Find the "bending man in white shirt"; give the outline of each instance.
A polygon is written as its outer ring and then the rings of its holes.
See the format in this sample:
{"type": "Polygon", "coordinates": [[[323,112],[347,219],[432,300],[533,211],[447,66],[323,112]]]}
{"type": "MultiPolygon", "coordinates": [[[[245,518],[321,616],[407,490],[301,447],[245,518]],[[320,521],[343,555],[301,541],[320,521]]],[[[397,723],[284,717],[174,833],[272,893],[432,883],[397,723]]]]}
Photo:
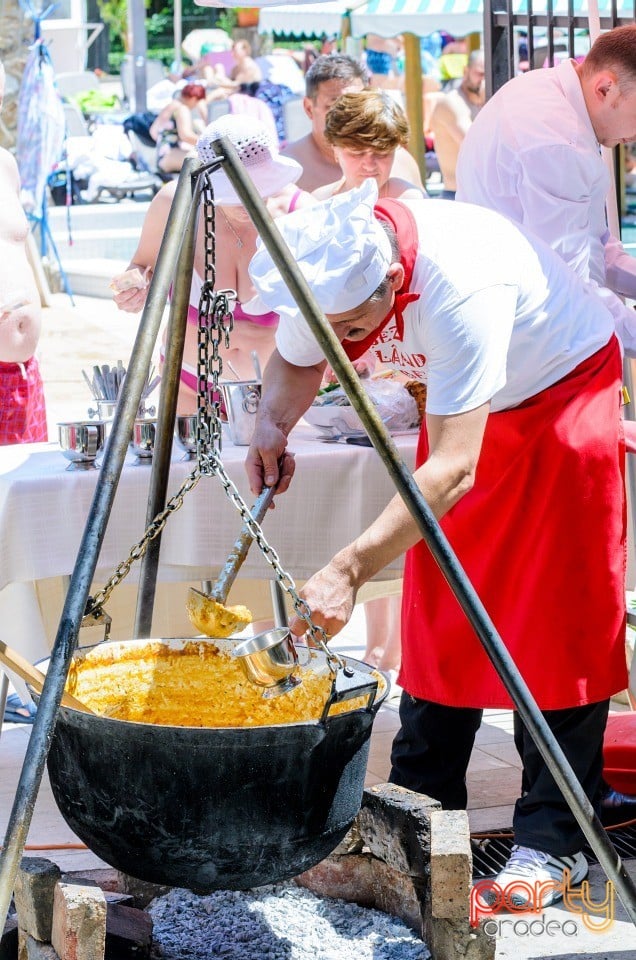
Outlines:
{"type": "MultiPolygon", "coordinates": [[[[368,179],[361,187],[277,220],[277,226],[350,359],[371,348],[379,361],[428,383],[426,419],[421,430],[414,478],[446,534],[589,797],[599,802],[603,737],[610,695],[626,683],[624,648],[624,466],[619,399],[622,369],[612,318],[589,284],[583,284],[551,249],[490,210],[446,201],[378,199],[376,184],[368,179]],[[562,603],[574,591],[578,604],[562,603]]],[[[402,615],[401,728],[393,744],[391,781],[436,798],[448,809],[466,807],[466,771],[483,707],[510,708],[510,699],[400,497],[396,496],[372,525],[305,584],[302,592],[316,623],[332,636],[349,620],[359,588],[406,550],[402,615]]],[[[253,492],[280,481],[279,493],[285,492],[293,476],[293,457],[286,451],[289,432],[314,399],[325,365],[323,354],[264,248],[250,262],[250,276],[264,304],[280,313],[275,350],[266,368],[255,433],[246,463],[253,492]]],[[[566,868],[575,884],[587,873],[582,833],[533,742],[515,715],[515,741],[523,762],[523,795],[517,800],[513,822],[516,847],[498,883],[542,882],[543,907],[561,896],[566,868]]],[[[334,490],[334,497],[364,497],[364,490],[334,490]]],[[[296,617],[290,627],[300,635],[307,626],[296,617]]]]}

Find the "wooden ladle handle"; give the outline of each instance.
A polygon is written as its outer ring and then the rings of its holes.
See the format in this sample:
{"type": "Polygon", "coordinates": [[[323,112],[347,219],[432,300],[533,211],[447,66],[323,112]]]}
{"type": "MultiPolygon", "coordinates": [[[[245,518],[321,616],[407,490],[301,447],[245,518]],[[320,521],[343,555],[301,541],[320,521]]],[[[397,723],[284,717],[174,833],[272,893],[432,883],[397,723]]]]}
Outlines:
{"type": "MultiPolygon", "coordinates": [[[[27,682],[39,693],[41,692],[46,676],[17,652],[0,640],[0,662],[6,666],[27,682]]],[[[64,692],[62,696],[62,705],[87,713],[95,713],[90,708],[70,694],[64,692]]]]}

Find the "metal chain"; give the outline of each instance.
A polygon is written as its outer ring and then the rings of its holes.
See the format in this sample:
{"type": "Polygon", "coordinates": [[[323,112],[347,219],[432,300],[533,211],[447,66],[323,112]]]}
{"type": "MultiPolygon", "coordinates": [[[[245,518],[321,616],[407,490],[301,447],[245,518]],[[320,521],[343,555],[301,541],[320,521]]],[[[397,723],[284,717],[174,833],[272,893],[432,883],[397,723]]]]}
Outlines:
{"type": "Polygon", "coordinates": [[[197,409],[197,455],[199,472],[203,475],[216,475],[222,483],[226,494],[237,510],[264,557],[272,568],[283,590],[290,596],[297,615],[306,622],[313,644],[324,651],[331,669],[344,667],[342,659],[328,649],[326,631],[313,623],[309,606],[298,594],[294,580],[282,567],[276,552],[267,541],[260,526],[253,518],[248,507],[224,469],[221,458],[220,392],[218,388],[219,377],[222,372],[222,360],[217,351],[223,338],[227,349],[233,325],[233,318],[228,298],[236,299],[236,292],[227,290],[214,293],[215,267],[215,215],[213,190],[208,172],[203,172],[204,259],[204,282],[202,287],[199,314],[197,409]],[[213,350],[210,359],[210,342],[213,350]]]}
{"type": "Polygon", "coordinates": [[[235,485],[226,472],[221,459],[222,433],[220,412],[221,400],[219,381],[224,366],[218,349],[222,342],[229,348],[233,322],[231,302],[238,298],[235,290],[214,291],[216,275],[216,247],[214,198],[210,175],[204,171],[202,189],[204,225],[204,275],[199,304],[197,373],[197,467],[185,480],[177,492],[149,524],[141,540],[131,548],[128,558],[120,563],[103,588],[89,600],[87,612],[94,615],[99,613],[114,589],[128,574],[133,563],[144,556],[151,541],[162,532],[169,517],[182,506],[185,495],[197,485],[202,476],[218,476],[229,500],[233,503],[264,557],[272,568],[281,587],[291,598],[295,612],[307,625],[313,645],[323,650],[332,673],[345,667],[343,660],[328,648],[326,631],[312,622],[310,607],[298,594],[294,579],[282,568],[278,555],[268,542],[259,523],[255,520],[235,485]]]}
{"type": "Polygon", "coordinates": [[[184,481],[179,489],[168,502],[163,510],[155,516],[146,529],[141,540],[131,548],[128,558],[120,563],[102,589],[94,597],[89,598],[88,613],[94,614],[99,612],[109,599],[113,590],[128,574],[133,563],[142,558],[146,553],[149,543],[161,533],[169,517],[182,506],[185,495],[196,486],[200,479],[200,472],[196,469],[184,481]]]}
{"type": "Polygon", "coordinates": [[[231,303],[237,299],[237,292],[231,289],[215,291],[216,275],[216,249],[214,196],[210,175],[205,171],[201,174],[203,185],[202,189],[204,228],[204,274],[199,303],[197,371],[197,459],[200,472],[208,475],[212,473],[206,456],[211,447],[221,449],[222,441],[220,412],[221,398],[219,382],[223,369],[223,361],[218,348],[222,342],[227,350],[230,345],[230,335],[233,329],[233,315],[231,303]]]}

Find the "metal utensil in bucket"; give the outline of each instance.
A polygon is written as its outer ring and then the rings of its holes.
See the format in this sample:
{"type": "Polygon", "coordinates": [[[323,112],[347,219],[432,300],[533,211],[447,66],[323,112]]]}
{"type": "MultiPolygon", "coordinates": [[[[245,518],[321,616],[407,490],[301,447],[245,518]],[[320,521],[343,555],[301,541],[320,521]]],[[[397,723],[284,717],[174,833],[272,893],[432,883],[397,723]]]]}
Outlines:
{"type": "Polygon", "coordinates": [[[299,663],[298,654],[289,629],[285,628],[275,628],[254,636],[238,644],[232,651],[234,657],[238,659],[248,679],[255,684],[264,688],[263,696],[269,698],[289,691],[302,682],[296,673],[299,663]]]}
{"type": "Polygon", "coordinates": [[[231,440],[234,445],[250,445],[253,436],[256,416],[261,395],[261,383],[257,381],[237,381],[220,384],[226,409],[231,440]]]}

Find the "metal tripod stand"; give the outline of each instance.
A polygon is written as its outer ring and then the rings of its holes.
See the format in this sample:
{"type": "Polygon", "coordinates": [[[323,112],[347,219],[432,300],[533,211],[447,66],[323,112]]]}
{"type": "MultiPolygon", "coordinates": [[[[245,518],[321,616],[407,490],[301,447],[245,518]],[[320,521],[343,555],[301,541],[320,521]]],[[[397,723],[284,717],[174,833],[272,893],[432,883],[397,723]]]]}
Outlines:
{"type": "MultiPolygon", "coordinates": [[[[182,171],[128,372],[126,393],[118,409],[63,611],[40,704],[17,789],[0,864],[0,922],[6,917],[65,683],[88,598],[89,591],[159,327],[172,275],[175,279],[169,323],[168,344],[161,390],[158,427],[147,514],[150,519],[164,507],[186,325],[186,312],[192,276],[199,198],[197,175],[202,168],[196,160],[187,160],[182,171]]],[[[321,313],[308,286],[229,141],[223,137],[214,143],[215,154],[222,160],[230,180],[351,401],[428,546],[487,653],[589,843],[623,903],[632,922],[636,924],[636,890],[582,788],[414,480],[365,392],[331,327],[321,313]]],[[[140,580],[135,629],[136,637],[149,635],[160,547],[158,536],[146,552],[140,580]]]]}

